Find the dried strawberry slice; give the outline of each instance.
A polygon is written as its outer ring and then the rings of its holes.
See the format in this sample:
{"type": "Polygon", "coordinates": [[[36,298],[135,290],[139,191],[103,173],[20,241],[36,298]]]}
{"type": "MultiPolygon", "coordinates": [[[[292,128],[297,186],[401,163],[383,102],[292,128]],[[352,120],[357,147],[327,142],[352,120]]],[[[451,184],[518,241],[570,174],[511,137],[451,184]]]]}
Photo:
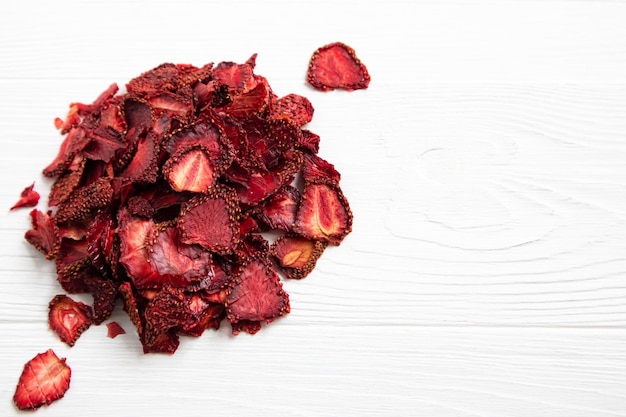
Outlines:
{"type": "Polygon", "coordinates": [[[138,288],[143,288],[160,284],[165,284],[176,287],[183,287],[189,290],[195,290],[210,285],[213,265],[210,252],[197,245],[188,245],[181,242],[178,227],[166,224],[156,226],[158,233],[148,243],[148,260],[151,269],[158,275],[143,280],[137,277],[133,280],[138,288]]]}
{"type": "Polygon", "coordinates": [[[256,86],[256,81],[253,72],[255,55],[247,62],[243,64],[239,64],[232,62],[222,62],[213,68],[212,74],[216,83],[226,85],[232,90],[238,93],[250,90],[256,86]]]}
{"type": "Polygon", "coordinates": [[[367,68],[357,57],[354,49],[340,42],[335,42],[322,47],[316,50],[312,55],[307,73],[307,81],[315,88],[319,90],[326,91],[336,89],[344,89],[348,91],[367,88],[370,81],[370,77],[367,68]]]}
{"type": "Polygon", "coordinates": [[[261,322],[258,321],[242,320],[231,324],[232,334],[237,335],[242,331],[252,335],[256,334],[257,332],[261,330],[261,322]]]}
{"type": "Polygon", "coordinates": [[[80,182],[84,172],[87,160],[81,156],[77,155],[69,166],[60,176],[51,187],[51,188],[48,198],[48,204],[50,207],[55,206],[67,199],[78,186],[80,182]]]}
{"type": "Polygon", "coordinates": [[[65,295],[57,295],[49,302],[49,325],[52,330],[55,331],[61,340],[70,346],[74,345],[76,341],[85,330],[89,328],[92,323],[92,312],[90,307],[82,302],[76,301],[65,295]]]}
{"type": "Polygon", "coordinates": [[[307,183],[317,183],[322,184],[326,183],[331,184],[338,185],[341,178],[340,174],[331,163],[316,155],[309,154],[305,154],[302,170],[302,176],[306,184],[307,183]]]}
{"type": "Polygon", "coordinates": [[[59,204],[56,216],[57,223],[62,223],[70,221],[81,221],[92,216],[100,209],[107,207],[112,202],[113,196],[113,190],[109,178],[100,178],[92,184],[78,188],[64,201],[59,204]]]}
{"type": "Polygon", "coordinates": [[[303,126],[311,121],[313,117],[314,109],[310,101],[305,97],[295,94],[289,94],[277,100],[273,109],[272,110],[272,115],[279,117],[286,117],[294,121],[299,126],[303,126]]]}
{"type": "Polygon", "coordinates": [[[281,236],[275,240],[270,249],[271,253],[275,258],[278,264],[285,273],[286,277],[292,279],[301,279],[307,276],[314,268],[317,261],[324,251],[327,246],[327,242],[317,241],[301,237],[296,235],[289,234],[281,236]]]}
{"type": "Polygon", "coordinates": [[[297,209],[300,202],[300,194],[298,190],[292,186],[288,185],[282,187],[275,193],[271,197],[266,200],[258,211],[257,218],[271,229],[276,229],[286,231],[291,231],[295,222],[297,209]]]}
{"type": "Polygon", "coordinates": [[[219,186],[213,188],[209,194],[197,197],[182,205],[178,223],[178,227],[181,233],[181,242],[189,244],[198,244],[212,251],[220,253],[231,253],[239,240],[239,222],[240,211],[235,192],[228,188],[219,186]]]}
{"type": "Polygon", "coordinates": [[[66,363],[66,358],[58,358],[51,348],[45,352],[38,354],[25,364],[13,397],[13,401],[20,410],[34,410],[44,405],[49,405],[53,402],[63,397],[70,386],[71,369],[66,363]]]}
{"type": "Polygon", "coordinates": [[[269,323],[278,317],[290,312],[289,296],[283,289],[277,273],[268,265],[260,260],[253,260],[243,267],[240,273],[232,280],[230,289],[227,294],[226,302],[227,318],[232,324],[244,320],[269,323]]]}
{"type": "Polygon", "coordinates": [[[114,309],[118,291],[117,290],[117,286],[112,280],[97,278],[88,281],[88,292],[92,294],[94,301],[92,306],[93,312],[92,320],[94,324],[98,325],[102,323],[110,317],[114,309]]]}
{"type": "Polygon", "coordinates": [[[152,280],[156,274],[148,261],[149,256],[148,251],[148,238],[155,229],[155,223],[150,219],[143,219],[132,216],[126,207],[118,211],[118,227],[116,231],[120,241],[120,252],[119,261],[124,267],[128,275],[135,283],[135,285],[152,280]]]}
{"type": "Polygon", "coordinates": [[[45,213],[34,208],[30,213],[31,218],[32,228],[25,233],[25,239],[37,249],[45,255],[46,259],[54,259],[59,249],[60,245],[59,230],[53,217],[51,217],[50,212],[45,213]]]}
{"type": "Polygon", "coordinates": [[[38,192],[34,190],[34,182],[29,186],[27,187],[21,192],[20,199],[9,209],[12,210],[22,207],[33,207],[37,205],[39,200],[40,196],[38,192]]]}
{"type": "Polygon", "coordinates": [[[139,133],[143,132],[153,124],[153,116],[151,107],[148,104],[141,100],[136,98],[128,98],[123,104],[122,109],[129,132],[132,128],[139,133]]]}
{"type": "Polygon", "coordinates": [[[186,191],[197,192],[206,192],[215,184],[217,176],[215,164],[212,160],[209,150],[200,145],[196,145],[189,148],[181,150],[170,158],[163,166],[163,174],[174,190],[178,192],[186,191]]]}
{"type": "Polygon", "coordinates": [[[89,142],[90,139],[86,133],[85,130],[80,127],[75,127],[69,131],[61,145],[58,153],[54,160],[43,170],[43,174],[48,177],[55,177],[65,170],[72,161],[78,152],[82,151],[89,142]]]}
{"type": "Polygon", "coordinates": [[[139,139],[135,153],[129,164],[120,175],[122,177],[138,183],[153,183],[156,181],[158,172],[158,151],[156,139],[153,133],[139,139]]]}
{"type": "Polygon", "coordinates": [[[329,184],[319,184],[314,183],[305,185],[300,206],[297,213],[294,231],[305,237],[312,239],[326,241],[337,246],[352,229],[352,214],[347,200],[338,186],[329,184]]]}
{"type": "Polygon", "coordinates": [[[114,321],[113,321],[106,324],[107,328],[107,337],[111,338],[113,339],[122,334],[125,334],[126,332],[123,328],[118,322],[114,321]]]}
{"type": "Polygon", "coordinates": [[[119,286],[118,290],[123,302],[123,309],[128,315],[131,321],[135,326],[139,335],[141,336],[143,332],[143,328],[142,315],[140,311],[137,299],[129,282],[124,282],[119,286]]]}
{"type": "Polygon", "coordinates": [[[108,163],[115,155],[118,150],[125,148],[126,144],[123,142],[119,133],[113,133],[105,129],[99,129],[91,133],[91,139],[82,152],[83,155],[92,160],[100,160],[108,163]]]}
{"type": "Polygon", "coordinates": [[[300,138],[296,144],[297,148],[309,151],[310,153],[317,154],[319,150],[320,136],[308,130],[302,129],[302,134],[300,138]]]}

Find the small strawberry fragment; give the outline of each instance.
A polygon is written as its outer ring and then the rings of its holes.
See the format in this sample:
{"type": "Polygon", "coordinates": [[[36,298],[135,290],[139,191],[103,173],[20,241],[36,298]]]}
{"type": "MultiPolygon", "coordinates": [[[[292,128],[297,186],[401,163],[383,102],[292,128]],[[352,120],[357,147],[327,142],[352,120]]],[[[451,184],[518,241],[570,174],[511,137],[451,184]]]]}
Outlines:
{"type": "Polygon", "coordinates": [[[312,239],[325,241],[337,246],[352,229],[352,214],[347,200],[338,186],[312,183],[305,185],[300,207],[298,210],[294,229],[299,235],[312,239]]]}
{"type": "Polygon", "coordinates": [[[85,330],[89,328],[92,323],[92,312],[90,307],[82,302],[76,301],[65,295],[57,295],[49,302],[49,326],[59,337],[64,342],[70,346],[74,345],[76,341],[85,330]]]}
{"type": "Polygon", "coordinates": [[[119,335],[121,334],[125,334],[126,332],[123,328],[119,323],[115,321],[112,321],[106,324],[107,328],[107,337],[114,339],[115,338],[119,335]]]}
{"type": "Polygon", "coordinates": [[[367,68],[357,57],[354,49],[340,42],[335,42],[317,49],[311,57],[307,74],[307,81],[315,88],[319,90],[326,91],[337,89],[343,89],[349,91],[360,89],[366,89],[370,83],[370,78],[367,68]]]}
{"type": "Polygon", "coordinates": [[[272,245],[270,250],[278,264],[285,273],[286,277],[292,279],[301,279],[307,276],[314,268],[317,261],[327,246],[327,242],[317,241],[305,238],[295,235],[281,235],[272,245]]]}
{"type": "Polygon", "coordinates": [[[294,186],[287,185],[282,187],[274,194],[264,202],[259,211],[258,218],[271,229],[287,231],[291,231],[295,222],[297,209],[300,202],[300,193],[294,186]]]}
{"type": "Polygon", "coordinates": [[[34,410],[44,405],[49,405],[53,402],[63,397],[70,386],[71,369],[66,363],[66,358],[58,358],[51,348],[45,352],[38,354],[25,364],[14,394],[13,399],[14,404],[21,410],[34,410]]]}
{"type": "Polygon", "coordinates": [[[27,187],[21,192],[20,199],[9,209],[12,210],[22,207],[33,207],[37,205],[39,200],[40,196],[38,192],[34,190],[34,182],[29,186],[27,187]]]}
{"type": "Polygon", "coordinates": [[[253,260],[247,264],[233,280],[226,299],[227,315],[229,322],[236,323],[243,320],[269,323],[278,317],[286,314],[290,311],[289,296],[284,290],[277,274],[270,266],[259,260],[253,260]]]}
{"type": "Polygon", "coordinates": [[[105,178],[100,178],[92,184],[78,188],[64,201],[59,204],[56,216],[57,223],[62,223],[70,221],[80,221],[92,216],[99,210],[109,205],[112,201],[114,192],[109,179],[105,178]]]}
{"type": "Polygon", "coordinates": [[[39,251],[43,253],[47,259],[54,259],[60,247],[59,230],[53,217],[51,217],[51,212],[45,213],[34,208],[30,213],[31,218],[32,228],[25,233],[25,239],[35,247],[39,251]]]}

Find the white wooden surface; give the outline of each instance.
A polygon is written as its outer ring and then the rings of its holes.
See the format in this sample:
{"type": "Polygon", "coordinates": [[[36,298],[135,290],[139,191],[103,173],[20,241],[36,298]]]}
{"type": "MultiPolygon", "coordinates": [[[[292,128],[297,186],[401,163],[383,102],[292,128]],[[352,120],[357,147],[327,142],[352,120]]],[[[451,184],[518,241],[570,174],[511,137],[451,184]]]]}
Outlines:
{"type": "Polygon", "coordinates": [[[0,4],[0,202],[0,365],[0,416],[21,415],[10,402],[24,362],[50,347],[66,358],[74,373],[66,398],[38,411],[38,416],[133,415],[313,416],[626,417],[626,2],[616,1],[379,1],[162,1],[21,1],[0,4]],[[23,187],[35,180],[39,191],[50,187],[39,172],[55,156],[60,138],[52,126],[54,116],[64,116],[70,101],[90,101],[114,80],[120,84],[161,62],[243,61],[258,52],[257,72],[267,77],[277,94],[297,93],[309,97],[317,111],[309,127],[323,138],[320,154],[335,164],[343,175],[342,184],[355,214],[354,231],[340,247],[326,251],[314,273],[303,281],[284,283],[292,301],[292,313],[253,336],[230,337],[227,327],[197,339],[184,338],[175,356],[143,355],[131,325],[120,309],[113,315],[130,333],[108,340],[105,326],[91,327],[70,350],[47,329],[47,302],[61,290],[54,280],[54,269],[21,239],[28,226],[27,210],[8,213],[23,187]],[[313,49],[338,39],[352,45],[373,77],[369,90],[350,93],[319,93],[303,84],[308,60],[313,49]]]}

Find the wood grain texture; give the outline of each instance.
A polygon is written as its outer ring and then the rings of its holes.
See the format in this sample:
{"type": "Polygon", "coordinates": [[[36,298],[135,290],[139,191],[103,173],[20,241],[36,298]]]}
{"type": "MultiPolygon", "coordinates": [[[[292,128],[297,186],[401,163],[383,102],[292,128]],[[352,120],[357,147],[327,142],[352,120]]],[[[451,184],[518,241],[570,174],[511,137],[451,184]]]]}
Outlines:
{"type": "Polygon", "coordinates": [[[4,2],[0,9],[0,200],[6,209],[0,215],[0,416],[20,415],[10,402],[23,362],[52,346],[73,368],[72,386],[64,399],[37,413],[52,416],[112,415],[341,416],[595,417],[626,416],[626,28],[626,1],[391,1],[365,5],[356,1],[309,1],[225,2],[110,1],[4,2]],[[162,62],[242,61],[258,51],[257,72],[267,77],[277,95],[296,93],[309,97],[316,110],[310,129],[322,137],[320,153],[342,172],[342,186],[355,214],[354,230],[339,247],[326,250],[313,274],[302,281],[284,282],[292,303],[292,312],[254,336],[231,337],[225,328],[196,339],[185,338],[175,356],[143,355],[131,324],[119,309],[113,316],[130,332],[111,341],[104,326],[90,328],[70,350],[47,329],[47,303],[60,290],[53,267],[23,240],[28,210],[7,212],[23,188],[34,180],[44,199],[51,182],[39,174],[56,153],[61,138],[53,128],[52,118],[64,115],[71,101],[91,101],[113,81],[119,84],[162,62]],[[337,39],[350,43],[371,72],[373,82],[366,91],[319,93],[304,85],[306,66],[313,49],[337,39]]]}

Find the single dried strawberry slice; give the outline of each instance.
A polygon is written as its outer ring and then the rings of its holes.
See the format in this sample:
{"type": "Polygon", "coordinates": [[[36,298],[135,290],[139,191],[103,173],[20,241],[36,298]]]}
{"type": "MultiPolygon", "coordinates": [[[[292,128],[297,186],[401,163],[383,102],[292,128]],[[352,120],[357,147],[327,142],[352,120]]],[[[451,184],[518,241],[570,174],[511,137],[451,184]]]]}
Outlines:
{"type": "Polygon", "coordinates": [[[186,191],[197,192],[206,192],[215,184],[217,176],[215,164],[212,160],[209,150],[200,145],[196,145],[189,148],[183,149],[172,156],[163,166],[163,174],[173,189],[178,192],[186,191]]]}
{"type": "Polygon", "coordinates": [[[297,189],[290,185],[286,185],[281,188],[264,202],[258,211],[257,218],[271,229],[276,229],[286,231],[291,231],[295,222],[297,209],[300,202],[300,194],[297,189]]]}
{"type": "Polygon", "coordinates": [[[94,215],[98,210],[106,207],[112,202],[113,196],[113,189],[109,178],[100,178],[93,183],[76,189],[66,200],[59,204],[56,214],[56,222],[61,223],[72,221],[81,221],[94,215]]]}
{"type": "Polygon", "coordinates": [[[226,187],[214,187],[209,194],[193,198],[182,206],[178,222],[178,227],[181,233],[181,242],[189,244],[198,244],[212,251],[220,253],[231,253],[239,240],[239,221],[240,211],[235,192],[226,187]]]}
{"type": "Polygon", "coordinates": [[[58,358],[51,348],[45,352],[38,354],[25,364],[13,397],[13,401],[20,410],[34,410],[44,405],[49,405],[53,402],[63,397],[70,386],[71,369],[66,363],[66,358],[58,358]]]}
{"type": "Polygon", "coordinates": [[[132,216],[127,208],[122,208],[118,213],[118,227],[116,231],[120,241],[120,252],[119,261],[124,267],[129,277],[134,281],[136,285],[151,279],[156,275],[148,261],[149,255],[147,250],[149,245],[148,238],[155,229],[155,224],[153,220],[149,219],[143,219],[132,216]]]}
{"type": "Polygon", "coordinates": [[[123,328],[118,322],[114,321],[113,321],[106,324],[107,328],[107,337],[114,339],[115,338],[121,334],[125,334],[126,332],[123,328]]]}
{"type": "Polygon", "coordinates": [[[319,151],[319,144],[321,139],[320,136],[308,130],[302,129],[302,134],[299,140],[296,144],[297,148],[309,151],[310,153],[317,154],[319,151]]]}
{"type": "Polygon", "coordinates": [[[318,241],[309,239],[295,235],[290,234],[281,236],[275,240],[270,249],[271,253],[275,258],[278,264],[285,273],[286,277],[292,279],[301,279],[307,276],[314,268],[317,261],[327,246],[327,242],[318,241]]]}
{"type": "Polygon", "coordinates": [[[32,228],[25,233],[25,239],[39,251],[43,253],[47,259],[54,259],[60,247],[60,243],[59,230],[53,217],[51,217],[50,212],[45,213],[34,208],[30,213],[31,218],[32,228]]]}
{"type": "Polygon", "coordinates": [[[20,199],[9,209],[12,210],[22,207],[33,207],[37,205],[39,200],[40,196],[38,192],[34,190],[34,182],[29,186],[27,187],[21,192],[20,199]]]}
{"type": "Polygon", "coordinates": [[[63,141],[60,147],[57,155],[53,161],[43,170],[43,174],[48,177],[55,177],[65,170],[72,161],[78,152],[82,151],[89,142],[90,139],[84,130],[79,126],[70,130],[63,141]]]}
{"type": "Polygon", "coordinates": [[[76,341],[85,330],[89,328],[92,323],[92,312],[90,307],[82,302],[76,301],[65,295],[57,295],[49,302],[49,325],[52,330],[55,331],[61,340],[70,346],[74,345],[76,341]]]}
{"type": "Polygon", "coordinates": [[[237,335],[242,331],[252,335],[256,334],[257,332],[261,330],[261,322],[258,321],[242,320],[231,324],[232,334],[237,335]]]}
{"type": "Polygon", "coordinates": [[[351,232],[352,226],[352,214],[347,200],[338,186],[330,184],[320,184],[312,183],[305,185],[300,206],[297,213],[294,231],[303,236],[312,239],[325,241],[335,245],[339,244],[347,234],[351,232]]]}
{"type": "Polygon", "coordinates": [[[156,181],[158,172],[158,150],[155,135],[149,134],[145,137],[141,137],[138,142],[136,151],[130,162],[119,176],[138,183],[153,183],[156,181]]]}
{"type": "Polygon", "coordinates": [[[92,294],[94,301],[92,307],[93,311],[92,320],[94,324],[98,325],[102,323],[110,317],[114,309],[118,291],[117,290],[117,285],[109,279],[95,278],[88,281],[88,292],[92,294]]]}
{"type": "Polygon", "coordinates": [[[322,47],[316,50],[311,57],[307,74],[307,81],[315,88],[319,90],[326,91],[336,89],[343,89],[349,91],[368,88],[370,77],[366,67],[357,57],[354,49],[340,42],[335,42],[322,47]]]}
{"type": "Polygon", "coordinates": [[[118,150],[125,148],[126,144],[122,140],[121,135],[102,128],[100,128],[90,134],[91,139],[87,146],[83,149],[82,154],[88,158],[94,160],[100,160],[108,163],[115,155],[118,150]]]}
{"type": "Polygon", "coordinates": [[[133,291],[132,285],[128,282],[124,282],[119,286],[118,290],[123,302],[123,309],[127,314],[132,322],[135,326],[138,334],[141,336],[143,332],[142,310],[140,311],[135,294],[133,291]]]}
{"type": "Polygon", "coordinates": [[[153,116],[151,107],[143,101],[137,98],[129,98],[122,104],[122,110],[129,132],[132,128],[139,133],[143,132],[153,124],[153,116]]]}
{"type": "Polygon", "coordinates": [[[232,62],[222,62],[213,68],[212,74],[216,83],[226,85],[232,90],[237,93],[250,90],[256,86],[256,81],[253,74],[254,64],[254,57],[257,55],[253,55],[247,63],[239,64],[232,62]]]}
{"type": "Polygon", "coordinates": [[[55,206],[66,200],[79,185],[85,169],[87,161],[82,155],[77,155],[68,167],[60,176],[51,187],[51,188],[48,198],[48,204],[50,207],[55,206]]]}
{"type": "Polygon", "coordinates": [[[289,94],[277,100],[272,110],[272,115],[279,117],[286,117],[294,121],[298,126],[302,126],[312,121],[314,109],[311,103],[306,97],[295,94],[289,94]]]}
{"type": "Polygon", "coordinates": [[[338,185],[341,178],[340,174],[331,163],[316,155],[310,154],[304,154],[304,161],[302,169],[302,176],[305,183],[331,184],[338,185]]]}
{"type": "Polygon", "coordinates": [[[176,287],[183,287],[189,290],[196,290],[210,285],[212,276],[212,262],[210,252],[198,245],[188,245],[181,242],[178,228],[172,224],[157,225],[156,237],[148,238],[148,261],[151,269],[156,274],[151,274],[149,279],[143,279],[135,277],[134,282],[139,289],[157,285],[165,284],[176,287]]]}
{"type": "Polygon", "coordinates": [[[233,280],[226,299],[227,317],[230,323],[236,323],[244,320],[269,323],[278,317],[290,312],[289,296],[283,289],[277,273],[267,264],[259,260],[253,260],[243,267],[241,271],[233,280]]]}

